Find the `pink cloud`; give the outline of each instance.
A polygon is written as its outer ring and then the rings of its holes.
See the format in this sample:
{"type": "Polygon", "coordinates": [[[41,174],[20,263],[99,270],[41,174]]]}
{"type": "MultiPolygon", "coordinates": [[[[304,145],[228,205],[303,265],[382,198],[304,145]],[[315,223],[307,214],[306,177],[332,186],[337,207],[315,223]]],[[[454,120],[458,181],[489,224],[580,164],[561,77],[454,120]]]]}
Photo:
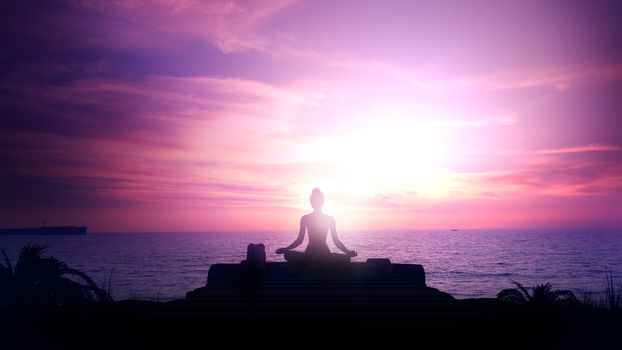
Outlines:
{"type": "Polygon", "coordinates": [[[62,2],[41,7],[31,2],[12,2],[3,21],[6,64],[0,67],[0,160],[7,169],[0,177],[5,200],[0,205],[7,222],[27,222],[51,212],[58,219],[86,218],[99,230],[149,229],[285,229],[306,209],[307,190],[321,182],[331,185],[330,204],[347,228],[402,228],[451,226],[536,225],[550,220],[556,224],[612,223],[619,217],[611,208],[620,203],[622,150],[619,118],[622,72],[615,38],[607,38],[607,27],[619,23],[616,17],[599,16],[598,26],[576,26],[567,16],[593,24],[592,11],[529,2],[519,5],[489,4],[494,11],[466,11],[465,5],[435,5],[423,12],[410,2],[391,4],[364,2],[353,8],[313,1],[156,1],[62,2]],[[591,206],[575,216],[582,203],[591,206]],[[363,189],[345,190],[353,182],[363,189]]]}
{"type": "Polygon", "coordinates": [[[83,1],[80,8],[122,20],[130,25],[114,27],[97,27],[97,35],[90,39],[96,42],[105,37],[122,40],[131,45],[142,45],[141,41],[148,40],[153,31],[202,38],[212,43],[224,53],[230,53],[252,49],[257,50],[265,50],[265,44],[268,39],[256,33],[262,21],[286,7],[295,2],[295,0],[273,0],[258,2],[248,2],[223,0],[209,1],[195,1],[178,0],[174,1],[133,1],[99,2],[83,1]]]}
{"type": "Polygon", "coordinates": [[[468,184],[479,191],[485,197],[510,197],[531,196],[537,194],[543,195],[568,196],[603,195],[620,192],[622,188],[622,168],[619,161],[622,157],[622,149],[616,146],[602,145],[588,145],[588,146],[549,150],[539,150],[528,152],[506,152],[506,157],[512,157],[518,165],[516,169],[495,172],[466,174],[468,184]]]}

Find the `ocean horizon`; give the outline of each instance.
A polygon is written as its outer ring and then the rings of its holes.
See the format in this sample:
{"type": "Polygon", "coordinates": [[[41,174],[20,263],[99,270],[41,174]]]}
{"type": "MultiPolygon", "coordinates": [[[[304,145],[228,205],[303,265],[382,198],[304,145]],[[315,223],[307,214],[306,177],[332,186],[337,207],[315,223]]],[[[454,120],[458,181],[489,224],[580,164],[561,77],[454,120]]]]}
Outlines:
{"type": "MultiPolygon", "coordinates": [[[[427,285],[449,293],[458,298],[493,298],[501,289],[513,287],[512,280],[528,286],[549,282],[556,288],[573,290],[580,299],[587,293],[596,297],[605,290],[605,277],[610,274],[617,280],[622,279],[622,229],[584,229],[528,229],[440,230],[388,230],[339,232],[341,239],[348,247],[359,253],[352,261],[364,261],[368,258],[388,258],[395,263],[421,264],[425,268],[427,285]]],[[[186,292],[205,285],[209,265],[217,263],[237,263],[245,258],[247,243],[262,243],[266,245],[267,260],[272,261],[283,261],[283,257],[274,253],[276,249],[292,242],[296,234],[290,231],[147,233],[90,233],[84,236],[0,236],[0,245],[12,260],[16,259],[19,249],[26,244],[48,244],[47,253],[88,274],[101,286],[109,287],[115,299],[139,299],[168,301],[184,297],[186,292]]],[[[330,241],[331,250],[337,251],[330,241]]],[[[304,249],[306,242],[299,249],[304,249]]]]}

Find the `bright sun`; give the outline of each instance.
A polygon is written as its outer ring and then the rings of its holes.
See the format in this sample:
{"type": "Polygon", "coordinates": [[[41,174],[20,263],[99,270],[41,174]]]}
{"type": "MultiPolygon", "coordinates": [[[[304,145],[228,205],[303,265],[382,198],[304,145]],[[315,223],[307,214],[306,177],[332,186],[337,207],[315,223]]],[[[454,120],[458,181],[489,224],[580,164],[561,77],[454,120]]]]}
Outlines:
{"type": "Polygon", "coordinates": [[[449,172],[441,166],[446,151],[436,129],[430,125],[401,122],[393,122],[370,126],[349,134],[336,137],[317,139],[308,145],[307,153],[314,162],[329,163],[336,167],[335,176],[324,180],[325,184],[340,192],[355,196],[368,197],[383,193],[393,193],[416,192],[419,198],[441,198],[447,195],[452,182],[449,172]]]}

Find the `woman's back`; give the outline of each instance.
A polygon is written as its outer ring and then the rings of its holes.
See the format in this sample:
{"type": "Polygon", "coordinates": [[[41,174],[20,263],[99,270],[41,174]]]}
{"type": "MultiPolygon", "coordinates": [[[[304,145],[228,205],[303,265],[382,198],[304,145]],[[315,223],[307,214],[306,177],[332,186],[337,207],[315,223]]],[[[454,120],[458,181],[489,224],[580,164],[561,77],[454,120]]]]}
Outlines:
{"type": "Polygon", "coordinates": [[[324,203],[324,194],[317,188],[313,190],[310,200],[312,206],[314,210],[313,213],[305,215],[300,219],[300,228],[298,236],[294,242],[288,246],[276,250],[276,254],[285,254],[285,259],[290,262],[295,262],[299,263],[311,261],[322,261],[332,263],[349,262],[350,258],[357,255],[355,251],[348,250],[337,236],[335,219],[331,216],[322,213],[322,207],[324,203]],[[330,231],[334,243],[344,254],[331,253],[326,241],[330,231]],[[291,250],[303,243],[305,234],[309,236],[309,242],[304,253],[293,251],[291,250]]]}
{"type": "Polygon", "coordinates": [[[304,216],[301,220],[307,232],[309,238],[309,242],[307,246],[306,253],[310,254],[323,253],[330,253],[326,240],[330,229],[333,226],[334,218],[321,212],[315,212],[304,216]]]}

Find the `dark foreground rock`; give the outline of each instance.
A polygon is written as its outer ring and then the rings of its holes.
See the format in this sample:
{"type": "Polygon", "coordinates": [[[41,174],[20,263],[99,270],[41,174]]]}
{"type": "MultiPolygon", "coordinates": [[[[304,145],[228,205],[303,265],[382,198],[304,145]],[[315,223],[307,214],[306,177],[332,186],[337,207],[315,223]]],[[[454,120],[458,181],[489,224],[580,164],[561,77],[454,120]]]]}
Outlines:
{"type": "Polygon", "coordinates": [[[5,310],[0,311],[0,349],[25,348],[107,348],[112,349],[129,348],[166,347],[174,349],[195,346],[219,348],[213,345],[223,340],[232,346],[258,343],[267,346],[293,342],[307,344],[374,344],[378,341],[387,346],[404,342],[418,348],[425,344],[491,347],[569,348],[620,349],[621,312],[580,310],[572,311],[546,310],[512,307],[490,299],[454,300],[430,302],[425,299],[404,303],[403,300],[371,303],[359,297],[345,303],[311,302],[304,298],[265,303],[249,298],[226,301],[222,298],[217,302],[182,300],[166,303],[123,301],[105,304],[5,310]]]}
{"type": "Polygon", "coordinates": [[[597,349],[620,348],[619,332],[622,327],[622,313],[618,311],[576,309],[572,310],[538,309],[508,305],[493,299],[458,300],[445,293],[426,286],[422,267],[399,267],[395,270],[384,262],[374,265],[352,265],[343,269],[292,269],[282,264],[257,267],[225,265],[210,270],[210,278],[205,287],[189,292],[187,298],[165,303],[134,301],[67,306],[0,309],[0,349],[25,348],[137,349],[150,348],[236,348],[240,346],[267,347],[331,348],[335,346],[372,346],[385,349],[394,346],[409,348],[453,346],[464,348],[472,346],[491,348],[592,348],[597,349]]]}

